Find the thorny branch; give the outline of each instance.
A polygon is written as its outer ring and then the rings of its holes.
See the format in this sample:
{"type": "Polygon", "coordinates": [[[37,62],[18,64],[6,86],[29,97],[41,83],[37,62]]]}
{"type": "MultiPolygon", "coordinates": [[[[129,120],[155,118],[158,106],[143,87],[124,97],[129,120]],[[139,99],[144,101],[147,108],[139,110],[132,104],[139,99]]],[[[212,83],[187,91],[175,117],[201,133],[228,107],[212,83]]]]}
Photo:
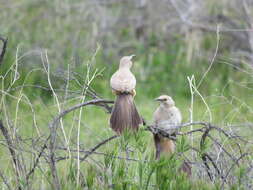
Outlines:
{"type": "MultiPolygon", "coordinates": [[[[0,129],[5,139],[8,146],[9,152],[10,152],[14,167],[14,168],[16,175],[17,181],[19,184],[20,177],[20,173],[21,169],[20,162],[16,155],[16,153],[14,149],[11,147],[15,147],[13,146],[13,142],[10,136],[8,131],[4,126],[1,120],[0,121],[0,129]]],[[[18,189],[21,190],[21,187],[19,186],[18,185],[18,189]]]]}
{"type": "Polygon", "coordinates": [[[221,187],[223,190],[225,182],[231,171],[236,165],[238,165],[240,160],[245,157],[249,155],[248,153],[245,153],[243,154],[238,158],[234,164],[232,164],[232,165],[229,169],[225,176],[223,181],[221,187]]]}
{"type": "Polygon", "coordinates": [[[56,138],[57,124],[60,120],[62,118],[67,114],[81,107],[91,105],[95,105],[100,106],[106,108],[105,105],[106,104],[111,104],[115,101],[100,99],[95,99],[79,104],[78,104],[63,111],[57,116],[53,119],[53,120],[49,125],[50,130],[51,128],[51,132],[47,139],[46,139],[44,144],[36,159],[34,160],[36,160],[32,168],[28,174],[27,175],[28,178],[33,173],[39,162],[39,160],[41,156],[45,150],[47,146],[49,139],[50,141],[50,147],[49,145],[50,153],[50,164],[54,179],[54,183],[57,183],[54,185],[58,186],[57,172],[56,168],[55,157],[55,144],[56,138]]]}
{"type": "MultiPolygon", "coordinates": [[[[218,145],[222,149],[224,153],[226,153],[229,157],[234,163],[232,168],[228,170],[231,170],[236,164],[239,168],[239,160],[240,160],[247,155],[243,154],[238,158],[235,157],[231,154],[223,147],[222,147],[220,143],[209,134],[211,130],[215,130],[224,135],[226,138],[240,140],[245,143],[248,143],[241,136],[237,135],[234,133],[229,133],[225,131],[225,130],[210,123],[206,122],[194,122],[190,123],[185,123],[180,125],[174,126],[170,126],[174,129],[181,129],[181,128],[193,125],[200,125],[204,127],[196,129],[186,132],[177,132],[173,134],[169,134],[168,132],[164,130],[151,125],[146,127],[146,129],[154,134],[158,134],[164,137],[168,138],[172,140],[176,140],[176,136],[179,135],[186,135],[191,134],[197,132],[201,132],[202,134],[200,141],[200,150],[197,149],[192,147],[192,148],[200,154],[202,160],[204,165],[205,165],[206,171],[211,181],[214,181],[213,177],[210,166],[209,167],[208,161],[210,161],[213,167],[222,180],[222,184],[226,183],[228,175],[229,175],[230,171],[224,176],[222,175],[220,170],[219,168],[212,158],[207,152],[205,149],[205,142],[208,136],[216,145],[218,145]]],[[[239,148],[241,154],[241,149],[239,143],[235,142],[239,148]]]]}
{"type": "MultiPolygon", "coordinates": [[[[163,130],[151,125],[146,127],[145,130],[152,132],[154,134],[160,134],[160,135],[170,139],[175,140],[177,135],[182,136],[188,135],[194,133],[201,133],[201,136],[199,148],[190,147],[191,149],[197,152],[200,156],[205,167],[207,174],[212,182],[214,179],[214,175],[212,172],[212,167],[217,174],[220,178],[222,183],[222,188],[226,182],[227,184],[228,177],[232,170],[235,166],[239,166],[239,161],[244,158],[247,154],[241,152],[239,143],[236,145],[239,146],[240,152],[240,156],[241,157],[237,158],[230,153],[223,147],[219,141],[211,136],[210,133],[213,130],[223,134],[226,138],[231,139],[235,139],[240,140],[245,143],[247,142],[241,137],[233,132],[228,132],[224,130],[224,129],[207,122],[194,122],[190,123],[186,123],[172,127],[174,128],[181,129],[193,125],[198,125],[202,127],[190,131],[182,132],[179,131],[174,134],[169,134],[168,131],[163,130]],[[234,163],[223,176],[224,174],[212,157],[215,155],[208,154],[207,149],[205,149],[205,144],[207,137],[224,152],[234,163]]],[[[43,141],[43,144],[38,152],[33,165],[29,171],[26,175],[25,178],[28,183],[30,177],[34,172],[39,165],[41,157],[49,158],[52,172],[56,172],[54,173],[57,174],[56,163],[61,160],[69,159],[69,157],[56,157],[56,150],[64,150],[56,147],[56,136],[58,124],[61,118],[62,118],[67,114],[83,106],[94,105],[99,106],[105,108],[109,113],[112,106],[108,106],[114,102],[110,100],[98,99],[94,99],[89,101],[79,104],[73,106],[63,111],[53,119],[49,126],[52,130],[50,135],[43,141]],[[49,149],[50,153],[49,155],[45,155],[44,153],[46,149],[49,149]]],[[[86,160],[87,157],[93,154],[106,154],[102,153],[97,153],[96,150],[100,147],[108,143],[119,136],[115,135],[102,141],[89,150],[80,150],[78,151],[84,153],[84,157],[78,158],[82,161],[86,160]]],[[[15,158],[15,148],[10,148],[14,146],[9,144],[8,135],[4,135],[6,139],[8,147],[9,147],[12,157],[15,158]]],[[[144,160],[140,160],[132,159],[121,157],[114,157],[116,158],[129,160],[136,161],[142,161],[148,163],[144,160]]],[[[2,128],[0,124],[1,130],[3,134],[7,134],[8,133],[7,129],[2,128]]],[[[13,163],[18,163],[14,158],[13,163]]],[[[71,152],[75,152],[78,150],[71,150],[71,152]]],[[[70,158],[79,159],[74,156],[70,158]]],[[[52,182],[55,183],[55,181],[52,182]]]]}

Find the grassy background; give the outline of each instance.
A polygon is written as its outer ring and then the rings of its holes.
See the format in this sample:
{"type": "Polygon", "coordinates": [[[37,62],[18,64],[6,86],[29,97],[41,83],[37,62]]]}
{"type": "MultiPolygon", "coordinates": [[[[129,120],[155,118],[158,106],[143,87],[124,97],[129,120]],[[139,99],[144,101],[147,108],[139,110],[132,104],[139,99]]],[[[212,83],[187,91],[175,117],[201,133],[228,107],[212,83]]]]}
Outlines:
{"type": "MultiPolygon", "coordinates": [[[[117,70],[120,57],[124,55],[135,54],[134,66],[132,70],[137,79],[137,89],[136,104],[141,114],[148,122],[152,124],[152,114],[158,105],[153,99],[164,93],[172,96],[182,113],[184,122],[190,122],[190,109],[192,105],[193,120],[211,122],[219,126],[252,123],[253,104],[252,87],[252,62],[246,57],[240,55],[236,57],[235,51],[245,50],[244,43],[236,43],[228,33],[221,31],[217,36],[216,29],[218,22],[210,23],[215,32],[195,30],[181,23],[165,30],[168,23],[178,18],[172,5],[167,3],[165,8],[162,1],[156,5],[150,2],[143,8],[135,7],[138,3],[132,1],[97,3],[90,1],[59,1],[12,0],[0,3],[0,35],[8,38],[8,46],[4,61],[0,68],[1,78],[1,100],[0,104],[1,118],[12,134],[14,142],[17,137],[22,137],[23,143],[17,146],[17,153],[25,159],[23,164],[30,168],[35,159],[29,152],[36,153],[49,132],[48,126],[58,112],[90,98],[84,96],[85,85],[92,77],[94,73],[99,73],[90,83],[90,87],[105,99],[114,99],[109,86],[109,78],[117,70]],[[197,88],[193,96],[193,105],[190,86],[187,77],[194,77],[197,88]],[[47,74],[48,65],[51,73],[47,74]],[[218,45],[218,53],[214,53],[218,45]],[[31,142],[31,138],[38,141],[31,142]],[[52,84],[51,89],[48,78],[52,84]]],[[[181,162],[179,157],[173,157],[168,160],[154,161],[154,149],[152,136],[149,132],[142,130],[135,136],[128,136],[112,141],[97,151],[106,155],[95,154],[80,164],[81,177],[77,184],[77,162],[74,158],[60,161],[57,166],[62,189],[138,189],[219,189],[220,185],[218,180],[213,184],[206,180],[206,174],[198,174],[199,169],[193,168],[193,180],[188,180],[182,175],[172,175],[181,162]],[[148,164],[143,161],[130,161],[111,157],[116,156],[125,157],[125,147],[130,148],[130,157],[139,160],[149,160],[148,164]]],[[[64,117],[63,126],[72,150],[77,148],[78,130],[80,128],[80,148],[87,150],[114,133],[108,126],[109,115],[103,109],[92,106],[83,108],[82,113],[78,110],[64,117]]],[[[243,18],[239,17],[232,6],[236,1],[226,4],[226,1],[217,2],[206,1],[203,6],[209,7],[206,11],[198,13],[208,17],[222,13],[240,24],[241,28],[247,27],[243,18]]],[[[18,182],[28,189],[50,189],[52,176],[44,155],[39,167],[34,174],[30,185],[26,187],[24,178],[18,182]]],[[[0,168],[13,188],[17,186],[12,168],[12,163],[2,136],[2,144],[0,153],[2,164],[0,168]]],[[[232,174],[238,177],[226,187],[230,189],[244,188],[245,184],[240,181],[243,171],[235,169],[232,174]]],[[[252,128],[245,125],[233,128],[249,140],[252,135],[252,128]]],[[[56,143],[60,147],[66,147],[61,129],[56,143]]],[[[57,156],[69,156],[68,151],[57,150],[57,156]]],[[[252,145],[245,145],[242,150],[252,152],[252,145]]],[[[184,147],[183,139],[179,138],[177,142],[178,147],[184,147]]],[[[199,136],[195,135],[193,144],[198,146],[199,136]]],[[[224,142],[224,146],[232,147],[228,142],[224,142]]],[[[186,138],[186,144],[190,144],[190,139],[186,138]]],[[[196,156],[196,161],[201,162],[200,158],[196,156]]],[[[251,163],[250,158],[245,167],[251,163]]],[[[2,189],[8,188],[3,184],[2,189]]],[[[191,155],[189,150],[186,155],[191,155]]]]}

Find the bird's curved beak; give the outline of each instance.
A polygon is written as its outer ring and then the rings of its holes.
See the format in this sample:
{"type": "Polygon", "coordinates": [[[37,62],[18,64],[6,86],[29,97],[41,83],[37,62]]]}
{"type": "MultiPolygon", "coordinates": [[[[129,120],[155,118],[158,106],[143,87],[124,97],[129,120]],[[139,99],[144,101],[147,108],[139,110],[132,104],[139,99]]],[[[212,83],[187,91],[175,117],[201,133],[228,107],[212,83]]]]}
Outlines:
{"type": "Polygon", "coordinates": [[[158,98],[153,99],[156,101],[160,101],[162,100],[158,97],[158,98]]]}
{"type": "Polygon", "coordinates": [[[130,60],[133,60],[131,59],[137,55],[132,54],[134,55],[130,55],[129,58],[130,56],[130,60]]]}

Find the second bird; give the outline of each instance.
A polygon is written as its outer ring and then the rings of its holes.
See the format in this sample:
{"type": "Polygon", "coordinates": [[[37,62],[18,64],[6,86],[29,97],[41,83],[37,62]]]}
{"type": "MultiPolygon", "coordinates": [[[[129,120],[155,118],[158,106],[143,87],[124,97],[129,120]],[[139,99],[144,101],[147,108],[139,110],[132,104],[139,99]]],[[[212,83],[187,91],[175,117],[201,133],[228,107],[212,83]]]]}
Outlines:
{"type": "Polygon", "coordinates": [[[112,75],[110,82],[110,85],[114,94],[116,95],[116,98],[114,106],[111,115],[110,121],[110,125],[113,130],[119,134],[121,134],[124,130],[128,129],[132,131],[137,131],[139,127],[140,124],[142,124],[142,120],[138,112],[134,103],[134,97],[136,94],[135,90],[136,82],[135,76],[134,76],[130,70],[133,64],[132,61],[133,55],[131,56],[126,56],[120,59],[119,69],[112,75]]]}
{"type": "MultiPolygon", "coordinates": [[[[159,128],[164,130],[171,135],[175,134],[176,133],[178,129],[175,128],[175,126],[180,124],[182,120],[182,118],[181,114],[179,110],[175,105],[175,103],[171,97],[166,95],[162,95],[159,97],[155,99],[160,102],[160,106],[158,107],[154,113],[154,123],[155,127],[159,128]]],[[[159,159],[161,154],[163,153],[167,153],[172,154],[175,150],[175,145],[173,141],[167,138],[163,137],[158,134],[154,134],[154,138],[156,149],[156,158],[159,159]]]]}

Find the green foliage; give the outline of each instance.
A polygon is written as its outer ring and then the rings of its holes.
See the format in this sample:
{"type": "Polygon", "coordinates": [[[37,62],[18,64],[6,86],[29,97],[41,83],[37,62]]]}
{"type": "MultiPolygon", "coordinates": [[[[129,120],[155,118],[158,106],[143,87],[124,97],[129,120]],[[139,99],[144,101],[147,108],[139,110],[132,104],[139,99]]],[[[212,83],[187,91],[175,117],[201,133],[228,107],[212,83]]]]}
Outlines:
{"type": "Polygon", "coordinates": [[[86,173],[87,178],[86,176],[87,186],[90,190],[91,189],[93,188],[95,182],[96,172],[94,168],[92,167],[94,166],[89,166],[87,170],[87,175],[86,173]]]}
{"type": "MultiPolygon", "coordinates": [[[[135,98],[135,102],[142,116],[147,120],[148,124],[152,123],[152,115],[157,105],[153,99],[161,94],[167,94],[173,97],[181,111],[185,122],[190,120],[189,112],[191,96],[187,77],[194,75],[198,85],[211,63],[217,42],[214,34],[208,33],[199,37],[200,43],[193,41],[187,41],[186,37],[176,32],[167,39],[158,32],[149,30],[142,41],[136,38],[136,33],[132,27],[122,24],[111,32],[97,31],[102,17],[97,13],[105,12],[112,17],[122,11],[126,15],[131,15],[129,11],[131,6],[124,10],[120,9],[118,4],[111,4],[109,10],[93,10],[86,1],[51,1],[11,0],[0,5],[1,10],[0,34],[9,38],[7,51],[3,62],[0,66],[0,119],[4,121],[10,131],[17,134],[23,140],[35,139],[35,145],[26,144],[26,146],[15,149],[20,157],[25,154],[24,164],[30,167],[35,160],[27,153],[20,153],[19,149],[29,150],[35,156],[41,144],[40,140],[45,138],[49,133],[48,125],[59,112],[82,101],[88,73],[99,73],[89,86],[104,98],[114,99],[109,86],[109,78],[117,70],[120,57],[129,54],[136,54],[132,70],[137,79],[137,94],[135,98]],[[193,55],[188,56],[191,44],[198,43],[199,48],[193,48],[193,55]],[[81,7],[87,7],[88,11],[81,9],[75,12],[75,6],[79,7],[79,3],[83,3],[81,7]],[[57,97],[53,93],[49,85],[48,78],[49,76],[57,97]],[[44,66],[50,64],[50,73],[48,77],[44,66]],[[58,108],[56,97],[61,104],[58,108]],[[7,6],[6,11],[1,6],[7,6]]],[[[207,190],[220,189],[221,184],[199,179],[188,179],[179,169],[183,161],[178,154],[163,158],[159,161],[154,159],[154,147],[153,136],[148,132],[142,128],[135,134],[127,131],[119,138],[100,149],[86,160],[80,163],[80,180],[77,184],[77,160],[73,158],[59,161],[57,167],[62,189],[108,189],[125,190],[154,189],[207,190]]],[[[241,59],[235,62],[230,54],[229,44],[224,43],[225,37],[221,34],[220,48],[212,66],[197,90],[203,97],[210,109],[213,123],[224,124],[252,123],[253,87],[252,69],[247,59],[241,59]]],[[[87,150],[102,139],[115,134],[109,128],[108,122],[109,116],[101,108],[88,107],[79,115],[79,110],[64,117],[62,121],[67,137],[74,147],[71,153],[75,155],[78,120],[80,115],[81,130],[80,139],[81,147],[87,150]]],[[[31,179],[31,187],[28,187],[24,177],[19,182],[22,188],[41,189],[51,189],[52,174],[46,159],[48,152],[46,152],[31,179]]],[[[13,188],[17,187],[14,171],[4,142],[0,149],[2,161],[1,169],[13,188]]],[[[192,113],[194,121],[209,121],[206,106],[198,93],[194,92],[192,113]]],[[[230,172],[236,176],[232,186],[225,185],[229,189],[243,189],[247,173],[244,164],[230,172]]],[[[190,156],[190,141],[187,137],[181,136],[176,141],[177,153],[183,153],[190,156]]],[[[204,152],[213,151],[208,138],[200,148],[198,162],[204,152]]],[[[239,127],[235,129],[239,131],[244,135],[252,137],[252,130],[239,127]]],[[[210,12],[219,13],[221,8],[210,6],[210,12]]],[[[229,141],[222,144],[232,149],[236,146],[229,141]]],[[[194,138],[194,146],[199,147],[199,138],[198,134],[194,138]]],[[[58,152],[60,156],[69,156],[67,151],[58,152]]],[[[60,139],[59,146],[65,146],[65,142],[60,139]]],[[[59,129],[59,139],[64,135],[59,129]]],[[[252,150],[252,146],[248,145],[245,149],[252,150]]],[[[106,17],[103,21],[107,22],[106,17]]]]}
{"type": "Polygon", "coordinates": [[[190,149],[189,144],[189,143],[186,138],[185,136],[181,136],[177,138],[177,151],[183,153],[189,150],[190,149]]]}

